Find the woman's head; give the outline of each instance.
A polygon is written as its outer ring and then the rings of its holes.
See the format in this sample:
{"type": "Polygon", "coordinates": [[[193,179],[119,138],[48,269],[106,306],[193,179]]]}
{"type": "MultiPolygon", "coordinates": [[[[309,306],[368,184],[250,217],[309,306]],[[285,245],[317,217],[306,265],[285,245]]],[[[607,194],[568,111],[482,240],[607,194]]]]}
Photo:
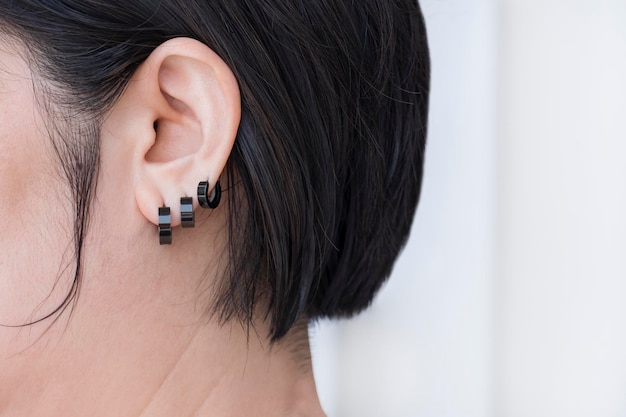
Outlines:
{"type": "MultiPolygon", "coordinates": [[[[51,224],[50,229],[72,229],[76,272],[63,308],[74,300],[81,280],[91,279],[81,266],[86,257],[102,257],[95,249],[83,253],[83,242],[103,228],[117,228],[115,213],[95,209],[112,199],[97,185],[124,171],[135,198],[127,208],[142,215],[145,240],[131,242],[138,247],[158,244],[154,225],[159,205],[170,205],[175,219],[180,217],[175,198],[193,195],[198,180],[221,181],[225,191],[220,209],[196,225],[197,231],[225,238],[197,239],[205,245],[190,246],[181,262],[196,263],[205,270],[212,287],[204,308],[222,319],[251,323],[257,312],[268,319],[272,339],[283,337],[300,318],[351,316],[367,306],[388,275],[408,234],[420,193],[428,104],[430,66],[423,19],[415,0],[342,2],[324,0],[294,1],[161,0],[157,1],[88,0],[74,1],[0,0],[0,22],[5,46],[23,58],[33,75],[33,101],[63,179],[72,213],[60,215],[68,224],[51,224]],[[123,147],[121,137],[137,137],[125,153],[116,147],[123,147]],[[104,152],[117,157],[113,164],[105,161],[104,152]],[[208,276],[215,270],[221,271],[217,281],[208,276]]],[[[174,245],[184,245],[185,231],[174,230],[174,245]]],[[[127,255],[133,256],[134,245],[128,245],[127,255]]]]}

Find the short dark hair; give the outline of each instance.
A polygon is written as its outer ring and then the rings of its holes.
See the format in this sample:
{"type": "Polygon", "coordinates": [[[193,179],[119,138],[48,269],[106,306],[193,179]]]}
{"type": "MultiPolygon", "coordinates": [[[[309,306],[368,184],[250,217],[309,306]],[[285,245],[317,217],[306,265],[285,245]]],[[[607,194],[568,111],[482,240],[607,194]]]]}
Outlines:
{"type": "Polygon", "coordinates": [[[259,299],[266,299],[272,341],[282,338],[299,319],[350,316],[368,306],[388,275],[408,236],[421,190],[430,82],[430,62],[424,21],[417,0],[210,0],[0,0],[0,19],[7,25],[0,30],[24,40],[37,73],[50,84],[50,107],[66,115],[72,127],[54,142],[76,202],[75,242],[77,263],[73,289],[58,311],[62,311],[79,292],[82,246],[97,178],[99,139],[97,131],[103,117],[120,95],[135,70],[161,42],[177,37],[192,37],[211,47],[230,67],[239,82],[242,102],[241,123],[226,172],[231,189],[228,193],[229,221],[229,267],[211,308],[224,321],[235,318],[249,324],[259,299]]]}

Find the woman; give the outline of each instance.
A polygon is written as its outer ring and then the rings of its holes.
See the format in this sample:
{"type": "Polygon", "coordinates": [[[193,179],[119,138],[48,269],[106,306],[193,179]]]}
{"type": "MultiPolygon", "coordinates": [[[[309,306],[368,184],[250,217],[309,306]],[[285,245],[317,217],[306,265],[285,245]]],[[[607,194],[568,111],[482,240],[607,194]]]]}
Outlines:
{"type": "Polygon", "coordinates": [[[0,0],[0,187],[5,233],[0,249],[0,416],[322,416],[311,371],[307,325],[318,318],[350,316],[367,307],[387,276],[408,235],[420,192],[429,92],[429,60],[423,19],[415,0],[364,0],[360,2],[259,0],[0,0]]]}

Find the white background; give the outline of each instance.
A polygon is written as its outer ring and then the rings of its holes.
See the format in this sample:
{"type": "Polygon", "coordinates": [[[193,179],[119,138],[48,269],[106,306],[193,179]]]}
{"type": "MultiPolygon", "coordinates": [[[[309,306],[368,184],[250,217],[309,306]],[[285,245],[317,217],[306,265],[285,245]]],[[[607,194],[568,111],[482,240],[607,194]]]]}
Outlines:
{"type": "Polygon", "coordinates": [[[433,67],[430,126],[423,194],[410,240],[389,281],[371,309],[353,321],[322,324],[313,328],[314,365],[322,403],[330,417],[547,416],[626,416],[626,148],[626,0],[421,0],[429,32],[433,67]]]}

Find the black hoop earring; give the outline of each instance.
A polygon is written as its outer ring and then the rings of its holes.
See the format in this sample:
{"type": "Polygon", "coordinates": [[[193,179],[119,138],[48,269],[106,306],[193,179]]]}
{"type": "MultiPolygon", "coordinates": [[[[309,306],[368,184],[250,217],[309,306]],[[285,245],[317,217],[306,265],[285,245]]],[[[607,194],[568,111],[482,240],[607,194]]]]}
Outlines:
{"type": "Polygon", "coordinates": [[[171,217],[170,208],[165,206],[158,209],[158,218],[159,226],[158,224],[159,239],[160,245],[171,244],[172,240],[171,217]]]}
{"type": "Polygon", "coordinates": [[[210,196],[208,196],[209,185],[208,181],[203,181],[199,183],[197,191],[198,193],[198,200],[201,207],[214,209],[218,207],[221,199],[221,187],[219,181],[217,181],[210,196]]]}
{"type": "Polygon", "coordinates": [[[193,209],[193,201],[191,197],[182,197],[180,200],[181,222],[183,228],[191,228],[195,226],[195,217],[193,209]]]}

